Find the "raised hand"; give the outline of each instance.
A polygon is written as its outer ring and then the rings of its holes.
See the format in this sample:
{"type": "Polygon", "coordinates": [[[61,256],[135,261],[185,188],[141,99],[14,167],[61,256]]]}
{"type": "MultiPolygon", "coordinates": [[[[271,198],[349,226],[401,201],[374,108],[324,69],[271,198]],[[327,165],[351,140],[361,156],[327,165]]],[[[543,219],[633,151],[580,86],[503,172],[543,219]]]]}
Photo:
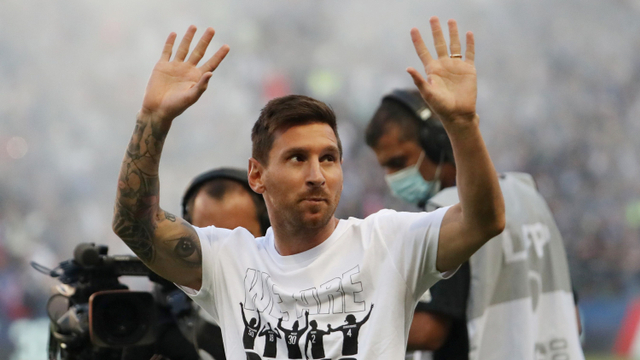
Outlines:
{"type": "Polygon", "coordinates": [[[199,67],[197,67],[213,37],[215,32],[213,28],[207,28],[187,60],[190,45],[196,31],[196,27],[192,25],[188,29],[181,42],[172,61],[171,57],[176,37],[176,33],[171,33],[167,39],[160,59],[155,66],[146,88],[141,113],[145,115],[150,115],[163,122],[169,122],[179,115],[190,106],[195,103],[206,89],[213,72],[225,57],[229,51],[228,45],[223,45],[212,57],[199,67]]]}
{"type": "Polygon", "coordinates": [[[474,38],[471,32],[466,32],[466,48],[465,59],[462,58],[462,53],[457,26],[455,20],[448,20],[451,56],[449,54],[443,32],[438,18],[433,16],[430,21],[437,56],[437,60],[432,57],[423,40],[418,29],[414,28],[411,31],[412,40],[416,51],[423,65],[427,76],[426,81],[419,72],[413,68],[406,69],[412,77],[422,96],[432,109],[440,118],[444,122],[463,120],[473,120],[476,114],[477,80],[474,62],[475,51],[474,46],[474,38]]]}

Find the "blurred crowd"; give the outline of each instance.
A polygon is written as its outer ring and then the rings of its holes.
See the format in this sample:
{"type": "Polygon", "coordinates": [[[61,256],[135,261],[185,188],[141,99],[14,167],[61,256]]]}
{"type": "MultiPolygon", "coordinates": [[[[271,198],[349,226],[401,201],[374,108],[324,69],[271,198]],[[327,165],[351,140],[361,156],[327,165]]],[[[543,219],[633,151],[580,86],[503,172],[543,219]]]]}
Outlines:
{"type": "Polygon", "coordinates": [[[8,0],[0,13],[0,354],[8,354],[16,346],[9,333],[16,319],[42,317],[52,281],[29,267],[30,260],[51,267],[71,256],[73,247],[83,241],[110,245],[110,254],[130,252],[111,232],[111,215],[121,157],[129,139],[148,76],[169,31],[183,32],[189,24],[214,27],[217,32],[213,47],[228,43],[232,51],[215,73],[208,90],[198,104],[177,119],[165,145],[161,173],[161,205],[169,211],[179,214],[180,196],[192,176],[217,165],[245,167],[250,153],[250,129],[267,99],[291,93],[306,94],[328,102],[338,114],[340,132],[345,150],[345,185],[338,216],[363,216],[385,207],[411,210],[410,206],[392,199],[370,149],[365,146],[363,131],[381,96],[393,88],[413,86],[404,68],[419,65],[409,38],[409,28],[416,26],[426,33],[428,16],[455,17],[463,30],[474,30],[476,40],[481,126],[497,168],[501,171],[531,172],[553,211],[566,243],[574,284],[582,297],[627,296],[640,293],[640,121],[640,21],[640,2],[633,0],[606,2],[583,0],[520,2],[513,0],[464,0],[442,3],[418,1],[392,2],[284,1],[253,2],[245,1],[196,2],[151,1],[94,3],[72,0],[63,3],[8,0]]]}

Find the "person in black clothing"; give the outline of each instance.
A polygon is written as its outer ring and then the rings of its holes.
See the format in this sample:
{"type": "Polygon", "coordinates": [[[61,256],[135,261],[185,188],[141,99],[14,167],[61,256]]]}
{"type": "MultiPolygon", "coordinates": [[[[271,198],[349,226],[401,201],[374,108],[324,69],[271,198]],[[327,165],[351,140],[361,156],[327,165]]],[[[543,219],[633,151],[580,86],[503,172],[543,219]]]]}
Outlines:
{"type": "Polygon", "coordinates": [[[278,330],[279,329],[272,329],[271,325],[267,321],[267,326],[263,327],[262,331],[257,335],[261,336],[265,336],[265,345],[263,355],[263,357],[275,358],[277,355],[277,338],[282,338],[278,330]]]}
{"type": "Polygon", "coordinates": [[[410,329],[407,350],[433,350],[433,360],[468,360],[469,345],[466,320],[466,308],[469,295],[470,279],[470,265],[466,261],[460,268],[455,275],[448,279],[437,283],[429,289],[430,296],[419,302],[416,308],[413,321],[410,329]]]}
{"type": "Polygon", "coordinates": [[[307,334],[305,342],[305,349],[304,353],[306,358],[308,351],[308,346],[311,342],[311,353],[313,359],[321,359],[325,357],[323,337],[329,334],[329,331],[324,331],[317,328],[317,323],[314,319],[308,324],[311,326],[311,330],[307,334]]]}
{"type": "Polygon", "coordinates": [[[260,328],[261,322],[260,312],[257,311],[258,316],[256,322],[256,318],[252,318],[249,323],[247,322],[244,311],[243,303],[240,303],[241,310],[243,321],[245,325],[245,329],[243,335],[243,344],[245,349],[253,349],[255,344],[255,340],[258,334],[260,328]]]}
{"type": "Polygon", "coordinates": [[[302,359],[302,354],[300,350],[299,343],[302,334],[307,330],[309,323],[308,317],[310,312],[305,311],[305,320],[306,324],[304,328],[299,329],[299,322],[296,320],[293,325],[291,330],[282,327],[282,318],[279,319],[277,327],[284,333],[285,337],[286,344],[288,349],[288,359],[302,359]]]}
{"type": "Polygon", "coordinates": [[[356,355],[358,352],[358,337],[359,331],[362,325],[367,322],[371,314],[374,305],[372,304],[368,313],[361,322],[356,322],[355,316],[351,314],[347,315],[345,320],[346,324],[332,330],[330,323],[328,326],[329,333],[337,331],[341,331],[343,334],[343,340],[342,355],[356,355]]]}

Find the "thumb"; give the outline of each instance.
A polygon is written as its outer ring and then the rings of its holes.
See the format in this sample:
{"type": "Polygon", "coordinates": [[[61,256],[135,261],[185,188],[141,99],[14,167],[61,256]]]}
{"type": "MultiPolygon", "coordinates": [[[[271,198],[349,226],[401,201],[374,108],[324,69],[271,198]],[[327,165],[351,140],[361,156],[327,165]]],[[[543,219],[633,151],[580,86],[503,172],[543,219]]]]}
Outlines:
{"type": "Polygon", "coordinates": [[[212,72],[207,72],[202,75],[197,84],[190,89],[191,94],[194,102],[202,95],[207,88],[208,87],[208,83],[210,79],[212,76],[212,72]]]}
{"type": "Polygon", "coordinates": [[[423,97],[425,97],[424,95],[430,92],[429,89],[429,85],[422,76],[419,72],[412,67],[410,67],[405,70],[409,73],[413,80],[415,85],[416,85],[423,97]]]}
{"type": "Polygon", "coordinates": [[[198,88],[199,93],[201,94],[207,89],[209,80],[210,80],[213,74],[212,72],[205,72],[201,77],[199,81],[196,85],[195,87],[198,88]]]}

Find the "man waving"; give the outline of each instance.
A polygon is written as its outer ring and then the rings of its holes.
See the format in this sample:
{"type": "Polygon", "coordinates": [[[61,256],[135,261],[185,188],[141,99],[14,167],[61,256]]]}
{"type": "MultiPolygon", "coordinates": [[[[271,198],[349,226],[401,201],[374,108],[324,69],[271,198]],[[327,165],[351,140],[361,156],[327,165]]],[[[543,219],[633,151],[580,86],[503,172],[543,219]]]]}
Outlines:
{"type": "MultiPolygon", "coordinates": [[[[164,140],[174,119],[196,101],[205,90],[212,74],[230,49],[225,45],[201,66],[197,66],[214,34],[213,29],[207,29],[189,57],[187,51],[197,29],[190,27],[171,60],[175,34],[169,36],[160,60],[152,73],[134,133],[126,153],[121,170],[113,224],[114,230],[153,271],[178,284],[221,325],[228,358],[241,359],[245,357],[242,339],[244,324],[236,304],[242,302],[246,311],[259,311],[263,324],[282,319],[282,327],[289,328],[309,315],[320,328],[341,322],[347,316],[368,319],[367,325],[360,330],[356,358],[402,358],[414,307],[423,293],[438,280],[448,276],[488,240],[502,231],[504,224],[504,206],[495,171],[478,128],[479,119],[475,112],[476,81],[473,34],[467,33],[465,59],[462,58],[456,23],[449,20],[450,54],[438,19],[433,17],[430,21],[438,58],[431,57],[417,29],[410,31],[414,46],[425,67],[426,79],[415,69],[408,69],[422,95],[442,120],[451,140],[458,168],[457,181],[461,203],[428,213],[401,213],[383,210],[364,219],[339,220],[334,215],[342,190],[342,146],[338,135],[335,115],[328,105],[306,96],[292,95],[272,100],[264,107],[252,131],[252,157],[249,161],[249,182],[252,189],[264,197],[272,226],[265,236],[257,238],[245,229],[196,228],[159,207],[158,165],[164,140]]],[[[325,340],[326,358],[339,358],[341,338],[329,336],[325,340]]],[[[266,342],[256,341],[255,352],[265,348],[266,342]]],[[[278,339],[278,347],[285,347],[284,339],[278,339]]],[[[284,352],[278,351],[278,358],[286,356],[284,352]]]]}

